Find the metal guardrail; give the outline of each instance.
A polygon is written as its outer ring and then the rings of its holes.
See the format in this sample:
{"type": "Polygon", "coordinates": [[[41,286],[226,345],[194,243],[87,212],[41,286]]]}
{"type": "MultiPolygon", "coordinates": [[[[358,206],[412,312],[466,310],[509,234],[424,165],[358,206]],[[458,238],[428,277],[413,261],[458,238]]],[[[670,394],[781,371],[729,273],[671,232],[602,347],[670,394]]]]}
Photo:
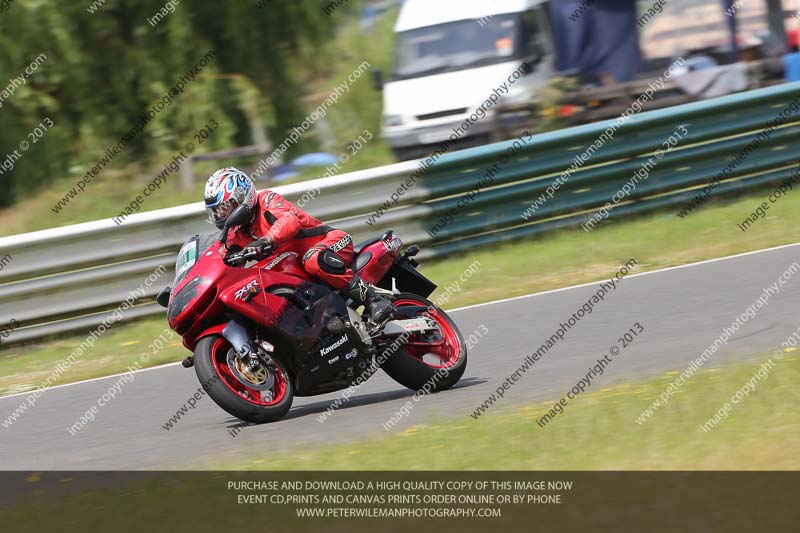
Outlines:
{"type": "MultiPolygon", "coordinates": [[[[536,135],[493,176],[492,184],[459,210],[453,221],[432,237],[428,232],[485,175],[486,169],[496,163],[514,142],[508,141],[443,155],[371,226],[366,220],[422,166],[414,161],[274,188],[294,202],[310,190],[318,190],[316,197],[303,207],[332,225],[350,232],[356,240],[369,238],[395,227],[406,242],[423,244],[422,258],[460,252],[474,247],[542,233],[587,222],[679,125],[685,126],[689,132],[676,149],[669,151],[628,199],[610,212],[610,218],[677,206],[687,201],[719,172],[735,154],[754,139],[781,110],[800,95],[800,82],[644,113],[631,117],[535,214],[524,221],[520,214],[609,127],[610,121],[536,135]]],[[[125,320],[163,312],[152,302],[159,288],[170,281],[175,254],[183,241],[193,233],[210,231],[201,203],[132,215],[119,227],[110,219],[0,238],[0,258],[9,255],[14,259],[0,270],[0,325],[15,319],[20,325],[3,344],[21,342],[72,331],[85,330],[101,323],[121,301],[162,263],[170,268],[125,315],[125,320]]],[[[781,183],[797,167],[800,156],[800,113],[796,112],[714,190],[714,197],[781,183]]]]}

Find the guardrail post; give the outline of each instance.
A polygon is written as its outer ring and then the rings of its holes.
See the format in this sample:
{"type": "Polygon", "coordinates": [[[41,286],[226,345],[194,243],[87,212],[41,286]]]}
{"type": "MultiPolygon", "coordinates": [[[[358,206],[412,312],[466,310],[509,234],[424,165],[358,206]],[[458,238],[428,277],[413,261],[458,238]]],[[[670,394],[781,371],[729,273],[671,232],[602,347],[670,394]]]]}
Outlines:
{"type": "Polygon", "coordinates": [[[191,190],[193,183],[193,174],[192,165],[193,157],[190,156],[184,160],[181,164],[180,170],[181,174],[181,190],[185,192],[191,190]]]}

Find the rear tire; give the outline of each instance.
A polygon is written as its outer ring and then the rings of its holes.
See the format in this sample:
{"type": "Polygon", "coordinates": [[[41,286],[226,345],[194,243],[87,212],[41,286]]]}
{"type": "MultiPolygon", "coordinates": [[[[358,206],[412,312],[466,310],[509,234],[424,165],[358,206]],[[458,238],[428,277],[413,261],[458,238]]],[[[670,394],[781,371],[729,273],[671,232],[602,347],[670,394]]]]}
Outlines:
{"type": "Polygon", "coordinates": [[[220,336],[210,336],[202,339],[196,346],[194,364],[196,374],[202,386],[216,404],[235,417],[250,423],[263,423],[277,421],[286,415],[292,405],[294,393],[292,381],[278,359],[274,358],[281,376],[276,376],[276,389],[280,383],[280,393],[273,403],[259,405],[255,397],[246,400],[246,394],[255,394],[255,392],[243,386],[220,365],[228,365],[224,358],[231,346],[220,336]]]}
{"type": "Polygon", "coordinates": [[[415,346],[403,346],[382,365],[383,370],[398,383],[410,389],[417,391],[439,392],[451,387],[459,381],[466,369],[467,361],[467,347],[461,334],[453,320],[440,308],[428,300],[416,294],[402,293],[393,298],[396,306],[417,305],[436,311],[428,316],[436,321],[442,333],[443,343],[449,359],[441,365],[433,365],[425,362],[420,355],[426,349],[415,346]]]}

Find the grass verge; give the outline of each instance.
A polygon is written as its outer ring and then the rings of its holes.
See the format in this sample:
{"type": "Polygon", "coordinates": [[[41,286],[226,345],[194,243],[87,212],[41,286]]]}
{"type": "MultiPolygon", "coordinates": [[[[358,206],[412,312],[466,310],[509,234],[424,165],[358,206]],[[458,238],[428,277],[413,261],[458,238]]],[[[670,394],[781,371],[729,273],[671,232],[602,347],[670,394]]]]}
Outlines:
{"type": "MultiPolygon", "coordinates": [[[[421,271],[440,285],[439,295],[476,261],[479,266],[447,303],[447,309],[604,279],[614,274],[621,264],[634,257],[639,263],[637,271],[651,270],[795,242],[798,237],[787,229],[800,226],[800,211],[797,198],[791,196],[771,206],[769,216],[759,221],[745,234],[735,226],[767,195],[761,193],[730,203],[714,203],[685,219],[680,219],[669,213],[600,226],[590,233],[579,230],[566,230],[537,239],[478,249],[471,253],[423,264],[421,271]]],[[[132,323],[106,334],[79,362],[61,376],[60,383],[122,372],[136,360],[151,341],[163,332],[167,322],[159,318],[132,323]]],[[[84,339],[77,336],[38,346],[17,347],[0,352],[0,394],[32,390],[84,339]]],[[[176,340],[150,360],[151,365],[180,360],[188,354],[176,340]]]]}
{"type": "Polygon", "coordinates": [[[59,376],[52,384],[56,385],[127,372],[134,363],[142,363],[142,355],[146,353],[151,357],[142,368],[156,366],[181,360],[189,353],[183,348],[179,337],[175,334],[165,347],[155,353],[149,349],[149,344],[161,335],[169,332],[165,318],[141,320],[112,330],[104,335],[63,373],[56,372],[56,366],[70,355],[86,337],[82,336],[68,337],[36,346],[16,346],[0,352],[0,394],[5,395],[33,390],[46,381],[50,375],[59,376]]]}
{"type": "MultiPolygon", "coordinates": [[[[354,531],[374,524],[361,519],[300,520],[293,510],[311,505],[275,503],[241,504],[236,494],[295,494],[295,490],[230,489],[229,480],[313,480],[336,479],[315,471],[348,470],[359,479],[372,479],[366,472],[383,470],[428,472],[472,470],[558,470],[797,470],[800,445],[797,381],[800,377],[800,357],[789,353],[775,364],[753,393],[742,400],[719,426],[706,434],[699,426],[760,369],[764,359],[726,368],[701,370],[646,425],[638,426],[633,419],[675,376],[670,374],[641,383],[615,386],[585,395],[544,429],[534,423],[549,405],[543,404],[496,410],[476,421],[468,419],[416,426],[400,434],[347,445],[296,449],[290,454],[274,455],[250,450],[248,463],[222,465],[221,469],[271,470],[268,479],[251,474],[194,473],[128,473],[123,476],[66,472],[24,474],[13,479],[11,502],[4,514],[4,525],[15,531],[49,531],[134,530],[119,516],[137,516],[136,524],[157,524],[161,530],[178,531],[219,531],[220,527],[248,527],[268,510],[269,523],[288,531],[354,531]],[[282,475],[275,470],[298,471],[294,477],[282,475]]],[[[627,524],[648,517],[648,526],[633,529],[652,531],[652,522],[669,523],[668,530],[690,530],[696,515],[687,510],[685,479],[661,478],[663,499],[654,495],[654,485],[660,481],[648,475],[627,488],[608,483],[588,492],[578,513],[571,493],[566,499],[565,513],[553,514],[553,507],[506,507],[501,520],[448,519],[447,523],[461,531],[514,530],[534,518],[539,524],[552,522],[558,531],[586,529],[586,523],[596,523],[617,531],[620,518],[627,524]],[[677,513],[679,527],[663,517],[665,512],[677,513]]],[[[751,510],[754,500],[743,500],[737,478],[728,495],[716,493],[710,502],[717,514],[735,523],[739,515],[731,515],[731,502],[751,510]]],[[[437,531],[445,521],[394,520],[381,523],[381,530],[437,531]]],[[[708,516],[709,502],[700,495],[696,510],[708,516]]],[[[780,487],[749,478],[764,485],[766,491],[780,491],[780,487]]],[[[703,487],[692,486],[693,494],[702,495],[703,487]]],[[[312,506],[330,508],[334,503],[312,506]]],[[[752,521],[752,510],[744,518],[752,521]]],[[[347,502],[346,507],[363,507],[347,502]]]]}
{"type": "Polygon", "coordinates": [[[765,358],[734,366],[701,370],[663,407],[641,426],[635,422],[641,411],[675,379],[678,371],[640,383],[619,385],[588,393],[571,402],[564,411],[543,428],[535,423],[553,404],[549,402],[512,409],[499,407],[476,420],[468,417],[414,426],[400,433],[344,445],[301,449],[277,456],[265,456],[223,468],[266,470],[698,470],[796,470],[800,465],[800,414],[796,384],[800,376],[800,357],[787,352],[757,383],[756,389],[732,407],[725,419],[707,433],[701,427],[769,360],[765,358]]]}

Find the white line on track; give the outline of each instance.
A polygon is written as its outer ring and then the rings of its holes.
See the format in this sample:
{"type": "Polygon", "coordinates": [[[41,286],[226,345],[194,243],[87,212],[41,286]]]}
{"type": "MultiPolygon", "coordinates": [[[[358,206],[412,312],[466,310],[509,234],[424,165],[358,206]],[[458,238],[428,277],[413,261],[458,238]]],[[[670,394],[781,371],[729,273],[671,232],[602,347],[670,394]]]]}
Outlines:
{"type": "MultiPolygon", "coordinates": [[[[630,275],[626,275],[624,279],[628,279],[666,272],[718,262],[782,249],[800,245],[800,242],[784,245],[717,258],[705,260],[697,262],[662,268],[630,275]]],[[[576,285],[554,289],[541,292],[472,305],[450,310],[450,313],[474,308],[539,296],[571,290],[595,285],[609,281],[608,278],[576,285]]]]}
{"type": "MultiPolygon", "coordinates": [[[[751,255],[769,252],[800,245],[800,242],[763,249],[696,262],[653,270],[626,276],[626,279],[661,273],[739,258],[751,255]]],[[[529,298],[576,289],[599,284],[608,281],[608,279],[601,280],[525,295],[472,305],[449,310],[450,313],[491,305],[529,298]]],[[[129,374],[134,374],[176,366],[181,363],[177,362],[157,366],[131,372],[126,372],[59,385],[43,389],[42,392],[118,377],[129,374]]],[[[0,401],[10,398],[29,395],[37,389],[33,389],[26,392],[22,392],[0,397],[0,401]]]]}
{"type": "MultiPolygon", "coordinates": [[[[178,365],[181,363],[177,362],[175,363],[169,363],[139,370],[131,372],[127,372],[73,382],[49,387],[39,391],[43,393],[51,390],[63,388],[76,385],[109,379],[126,375],[150,371],[178,365]]],[[[12,394],[0,397],[0,401],[9,398],[20,396],[26,396],[33,393],[38,389],[32,389],[27,391],[12,394]]]]}

